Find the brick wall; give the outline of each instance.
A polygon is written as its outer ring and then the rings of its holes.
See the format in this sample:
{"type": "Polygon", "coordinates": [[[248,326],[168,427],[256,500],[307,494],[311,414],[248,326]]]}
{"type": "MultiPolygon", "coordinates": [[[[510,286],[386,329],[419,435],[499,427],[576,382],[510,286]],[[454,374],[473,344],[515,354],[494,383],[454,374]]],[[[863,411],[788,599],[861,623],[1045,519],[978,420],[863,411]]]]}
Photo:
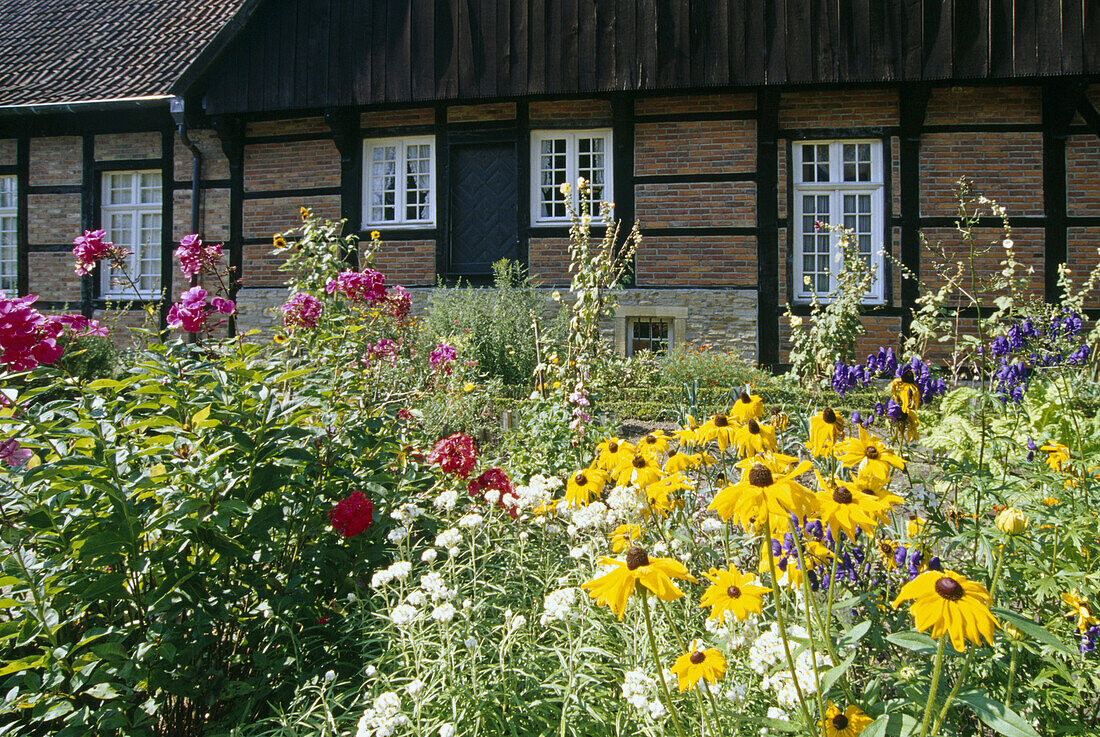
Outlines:
{"type": "MultiPolygon", "coordinates": [[[[946,283],[945,274],[954,274],[954,264],[958,262],[969,263],[969,249],[954,228],[924,228],[923,232],[932,248],[922,253],[921,270],[921,280],[933,290],[946,283]],[[945,269],[940,267],[945,262],[949,268],[945,269]]],[[[1016,258],[1024,267],[1033,266],[1035,271],[1027,278],[1028,290],[1031,295],[1042,298],[1044,288],[1044,231],[1037,228],[1013,228],[1013,241],[1016,258]]],[[[978,273],[985,276],[1001,273],[1000,262],[1006,257],[1002,244],[1002,231],[994,228],[976,228],[974,232],[976,251],[975,263],[978,273]]],[[[982,293],[983,299],[990,300],[1000,293],[982,293]]]]}
{"type": "Polygon", "coordinates": [[[477,122],[501,120],[510,120],[516,117],[516,104],[510,102],[479,105],[455,105],[447,108],[447,123],[456,123],[477,122]]]}
{"type": "Polygon", "coordinates": [[[373,267],[386,275],[388,283],[410,286],[433,286],[436,281],[436,244],[434,240],[411,240],[407,241],[384,241],[382,247],[375,253],[373,267]]]}
{"type": "Polygon", "coordinates": [[[66,244],[82,233],[81,210],[81,194],[28,194],[28,227],[29,243],[39,245],[66,244]]]}
{"type": "MultiPolygon", "coordinates": [[[[188,131],[189,138],[199,149],[202,155],[202,165],[201,180],[226,179],[230,176],[228,160],[225,155],[217,135],[212,131],[199,129],[188,131]]],[[[174,138],[174,177],[176,181],[191,181],[193,160],[191,151],[180,141],[178,135],[174,138]]]]}
{"type": "Polygon", "coordinates": [[[730,121],[699,121],[668,123],[638,123],[635,132],[635,174],[640,175],[662,175],[742,172],[753,172],[756,166],[755,143],[756,129],[754,120],[734,120],[730,121]]]}
{"type": "Polygon", "coordinates": [[[533,124],[542,124],[548,121],[576,121],[580,120],[591,121],[610,120],[611,114],[611,106],[609,101],[603,100],[558,100],[533,102],[529,106],[529,117],[533,124]]]}
{"type": "Polygon", "coordinates": [[[412,126],[433,125],[435,121],[435,111],[430,108],[420,108],[422,109],[402,110],[370,111],[362,113],[360,119],[361,125],[366,128],[376,127],[381,128],[403,126],[412,126]]]}
{"type": "MultiPolygon", "coordinates": [[[[223,242],[229,239],[229,206],[230,194],[228,189],[205,189],[201,189],[199,231],[206,242],[223,242]]],[[[191,189],[175,190],[173,198],[173,240],[177,242],[183,237],[191,232],[191,189]]]]}
{"type": "Polygon", "coordinates": [[[81,183],[82,161],[82,139],[77,137],[30,138],[29,161],[31,185],[60,185],[81,183]]]}
{"type": "Polygon", "coordinates": [[[709,287],[753,284],[757,281],[756,258],[756,240],[754,236],[724,236],[704,235],[662,236],[646,237],[636,257],[637,281],[639,286],[686,286],[709,287]]]}
{"type": "Polygon", "coordinates": [[[898,124],[897,92],[885,89],[849,89],[843,90],[785,92],[780,96],[779,123],[781,129],[841,128],[892,126],[898,124]]]}
{"type": "Polygon", "coordinates": [[[161,133],[155,132],[136,132],[130,133],[97,135],[94,139],[94,156],[97,161],[103,161],[133,159],[159,159],[162,155],[161,133]]]}
{"type": "Polygon", "coordinates": [[[756,109],[756,96],[752,94],[739,94],[737,95],[715,95],[667,96],[647,97],[636,100],[634,106],[635,114],[639,116],[702,113],[718,113],[734,111],[750,111],[756,109]]]}
{"type": "Polygon", "coordinates": [[[572,279],[569,270],[570,257],[568,247],[568,239],[531,236],[528,245],[528,269],[532,278],[548,285],[568,285],[572,279]]]}
{"type": "Polygon", "coordinates": [[[18,142],[14,139],[0,139],[0,166],[16,165],[17,153],[17,148],[18,142]]]}
{"type": "Polygon", "coordinates": [[[1008,208],[1010,216],[1043,214],[1042,166],[1042,133],[967,133],[926,133],[921,140],[921,215],[955,215],[956,203],[952,190],[957,180],[964,175],[974,180],[974,192],[985,194],[1008,208]]]}
{"type": "Polygon", "coordinates": [[[40,294],[44,300],[55,302],[71,301],[75,303],[80,302],[80,278],[73,271],[73,257],[71,253],[27,253],[28,287],[31,294],[40,294]]]}
{"type": "MultiPolygon", "coordinates": [[[[1072,272],[1072,276],[1078,288],[1100,264],[1100,227],[1069,227],[1068,232],[1068,266],[1072,272]]],[[[1100,291],[1093,291],[1086,300],[1086,306],[1094,308],[1100,307],[1100,291]]]]}
{"type": "Polygon", "coordinates": [[[1070,216],[1087,216],[1100,214],[1100,141],[1092,132],[1084,135],[1068,136],[1066,144],[1067,193],[1067,211],[1070,216]]]}
{"type": "Polygon", "coordinates": [[[755,182],[704,182],[700,183],[641,184],[636,186],[636,217],[641,221],[643,229],[650,227],[752,227],[756,224],[755,182]]]}
{"type": "Polygon", "coordinates": [[[243,234],[245,239],[260,238],[269,238],[275,233],[285,231],[301,223],[299,208],[303,206],[311,208],[316,216],[336,220],[340,217],[340,195],[325,195],[321,196],[247,199],[243,204],[243,234]]]}
{"type": "Polygon", "coordinates": [[[1028,124],[1041,122],[1041,92],[1039,86],[992,86],[972,87],[960,86],[956,87],[937,87],[932,89],[925,116],[925,125],[954,125],[962,123],[1028,124]]]}
{"type": "Polygon", "coordinates": [[[322,187],[334,187],[340,185],[340,161],[339,154],[332,140],[300,141],[247,145],[244,150],[244,185],[247,192],[322,187]]]}

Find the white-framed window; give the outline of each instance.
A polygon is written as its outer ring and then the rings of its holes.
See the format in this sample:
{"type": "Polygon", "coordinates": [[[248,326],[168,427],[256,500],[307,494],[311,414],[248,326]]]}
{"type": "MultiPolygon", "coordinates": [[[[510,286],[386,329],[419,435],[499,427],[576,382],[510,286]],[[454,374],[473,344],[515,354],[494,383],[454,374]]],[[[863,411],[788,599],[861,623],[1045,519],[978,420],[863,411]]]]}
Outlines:
{"type": "MultiPolygon", "coordinates": [[[[157,170],[143,171],[119,171],[103,172],[102,180],[101,224],[108,240],[131,251],[126,271],[142,297],[157,297],[161,287],[162,218],[162,173],[157,170]]],[[[105,262],[101,262],[102,294],[109,297],[135,296],[129,280],[105,262]]]]}
{"type": "Polygon", "coordinates": [[[884,273],[885,209],[882,141],[873,139],[794,142],[793,148],[793,217],[792,221],[794,294],[796,301],[807,301],[815,294],[822,300],[835,289],[842,264],[837,258],[838,236],[821,227],[822,224],[839,224],[852,231],[860,253],[874,271],[875,279],[865,301],[876,304],[884,301],[884,273]]]}
{"type": "Polygon", "coordinates": [[[17,274],[18,270],[17,221],[18,208],[17,189],[17,179],[15,175],[0,176],[0,289],[12,296],[17,289],[17,274]]]}
{"type": "Polygon", "coordinates": [[[674,322],[673,318],[653,317],[639,317],[629,319],[627,325],[627,335],[626,352],[628,356],[632,356],[639,352],[647,350],[658,355],[667,355],[669,349],[673,344],[673,328],[674,322]]]}
{"type": "Polygon", "coordinates": [[[411,227],[433,226],[435,222],[435,170],[433,137],[372,139],[364,141],[363,190],[363,222],[365,226],[401,225],[411,227]]]}
{"type": "Polygon", "coordinates": [[[612,134],[610,129],[571,131],[536,131],[532,133],[531,167],[532,175],[532,223],[567,223],[568,215],[565,198],[560,191],[561,183],[568,182],[572,185],[570,197],[575,208],[580,211],[576,182],[582,177],[591,183],[589,198],[591,216],[595,219],[600,211],[600,201],[613,202],[612,134]]]}

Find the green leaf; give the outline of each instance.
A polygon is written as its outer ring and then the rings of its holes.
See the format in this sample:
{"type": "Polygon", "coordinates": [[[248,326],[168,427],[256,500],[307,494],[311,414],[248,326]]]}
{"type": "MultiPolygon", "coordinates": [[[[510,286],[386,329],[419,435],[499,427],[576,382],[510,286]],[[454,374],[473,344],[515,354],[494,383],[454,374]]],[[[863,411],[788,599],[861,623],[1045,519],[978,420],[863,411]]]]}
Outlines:
{"type": "Polygon", "coordinates": [[[10,662],[0,668],[0,676],[21,672],[39,667],[43,664],[44,656],[40,655],[33,655],[22,659],[10,662]]]}
{"type": "Polygon", "coordinates": [[[118,698],[120,694],[108,683],[99,683],[86,690],[85,693],[95,698],[106,700],[118,698]]]}
{"type": "Polygon", "coordinates": [[[836,644],[838,649],[852,647],[864,637],[870,629],[873,624],[868,620],[855,625],[844,633],[838,639],[836,644]]]}
{"type": "Polygon", "coordinates": [[[822,693],[827,693],[831,687],[848,669],[854,661],[859,651],[852,651],[842,663],[828,670],[825,674],[821,676],[820,689],[822,693]]]}
{"type": "Polygon", "coordinates": [[[937,648],[936,642],[926,635],[913,631],[907,631],[887,635],[886,639],[890,642],[900,647],[920,653],[926,654],[935,652],[937,648]]]}
{"type": "Polygon", "coordinates": [[[977,690],[960,694],[957,699],[971,708],[981,721],[1005,737],[1040,737],[1034,728],[1019,715],[1005,705],[990,698],[984,690],[977,690]]]}
{"type": "Polygon", "coordinates": [[[900,713],[882,714],[865,728],[859,737],[907,737],[915,733],[919,727],[919,722],[908,715],[900,713]]]}
{"type": "Polygon", "coordinates": [[[1015,612],[999,608],[993,608],[993,612],[999,617],[1007,621],[1025,634],[1032,638],[1072,656],[1076,654],[1074,650],[1069,647],[1057,637],[1042,626],[1015,612]]]}

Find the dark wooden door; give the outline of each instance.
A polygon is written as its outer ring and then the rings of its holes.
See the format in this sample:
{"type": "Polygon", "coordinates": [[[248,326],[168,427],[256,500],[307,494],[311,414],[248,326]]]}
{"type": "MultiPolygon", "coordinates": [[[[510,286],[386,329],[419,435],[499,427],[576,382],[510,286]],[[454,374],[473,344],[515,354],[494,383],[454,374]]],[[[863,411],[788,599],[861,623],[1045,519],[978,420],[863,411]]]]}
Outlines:
{"type": "Polygon", "coordinates": [[[503,258],[516,260],[519,256],[517,209],[519,184],[515,143],[452,144],[450,152],[450,210],[449,214],[450,272],[455,275],[478,276],[492,274],[492,263],[503,258]]]}

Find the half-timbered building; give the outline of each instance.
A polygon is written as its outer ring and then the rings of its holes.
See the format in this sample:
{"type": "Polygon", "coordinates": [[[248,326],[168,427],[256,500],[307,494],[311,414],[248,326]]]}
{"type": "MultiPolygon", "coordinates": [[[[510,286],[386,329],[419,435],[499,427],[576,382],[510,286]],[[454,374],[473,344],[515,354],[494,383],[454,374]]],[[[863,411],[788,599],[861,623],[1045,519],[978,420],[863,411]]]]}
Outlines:
{"type": "MultiPolygon", "coordinates": [[[[182,282],[169,257],[175,241],[190,231],[225,243],[238,279],[239,329],[269,326],[285,294],[271,235],[295,224],[301,204],[364,235],[379,229],[386,243],[374,262],[394,282],[429,289],[440,280],[485,279],[497,258],[517,259],[547,288],[568,284],[567,222],[558,184],[583,175],[623,221],[641,221],[645,239],[613,328],[623,351],[690,341],[735,349],[767,365],[782,361],[785,304],[804,312],[812,290],[827,292],[836,279],[832,237],[815,229],[815,220],[851,226],[879,275],[866,309],[867,345],[896,344],[918,295],[917,282],[901,278],[903,266],[934,288],[940,278],[922,249],[920,234],[952,244],[955,182],[962,174],[1010,209],[1018,257],[1033,268],[1032,294],[1055,299],[1059,263],[1081,272],[1096,265],[1100,231],[1100,3],[1095,0],[563,0],[96,0],[0,0],[0,288],[41,294],[46,306],[78,305],[88,315],[106,309],[114,295],[109,274],[74,275],[69,243],[80,231],[99,227],[134,251],[131,267],[146,298],[166,306],[182,282]]],[[[984,221],[978,234],[994,237],[1000,222],[984,221]]],[[[981,266],[998,269],[994,253],[981,266]]]]}

